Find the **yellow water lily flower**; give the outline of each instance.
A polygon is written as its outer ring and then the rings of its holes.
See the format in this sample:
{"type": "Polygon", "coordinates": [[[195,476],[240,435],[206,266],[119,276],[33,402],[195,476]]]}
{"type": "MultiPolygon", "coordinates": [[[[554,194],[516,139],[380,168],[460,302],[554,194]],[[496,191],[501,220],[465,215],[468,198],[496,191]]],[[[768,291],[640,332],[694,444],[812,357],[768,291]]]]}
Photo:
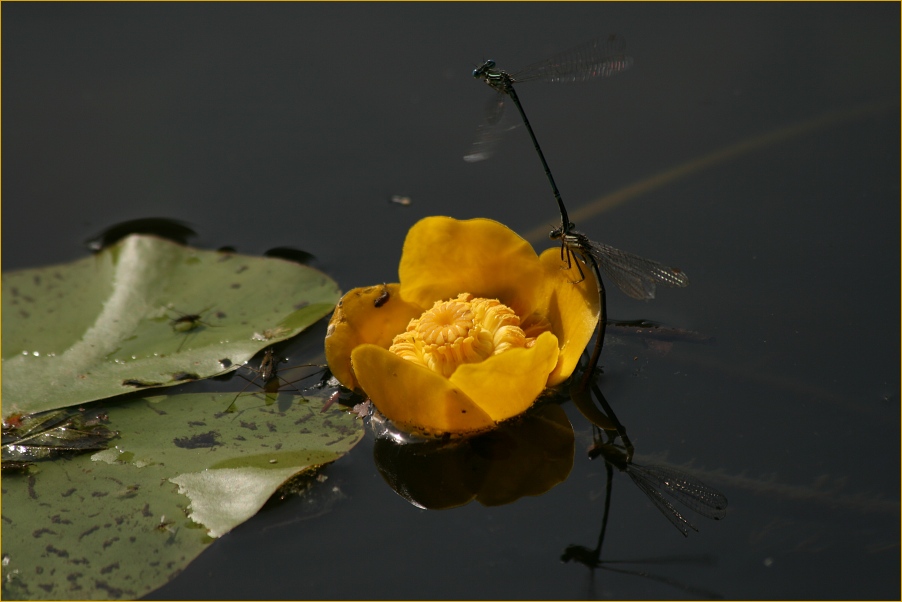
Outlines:
{"type": "Polygon", "coordinates": [[[449,217],[426,217],[413,226],[405,239],[399,269],[399,284],[385,284],[350,290],[339,303],[330,322],[325,341],[326,359],[333,373],[345,387],[365,391],[376,407],[398,427],[437,436],[468,434],[485,430],[528,409],[545,387],[558,385],[570,376],[596,327],[600,309],[595,281],[590,269],[582,282],[573,283],[575,270],[566,270],[558,248],[548,249],[539,257],[529,243],[502,224],[488,219],[457,220],[449,217]]]}

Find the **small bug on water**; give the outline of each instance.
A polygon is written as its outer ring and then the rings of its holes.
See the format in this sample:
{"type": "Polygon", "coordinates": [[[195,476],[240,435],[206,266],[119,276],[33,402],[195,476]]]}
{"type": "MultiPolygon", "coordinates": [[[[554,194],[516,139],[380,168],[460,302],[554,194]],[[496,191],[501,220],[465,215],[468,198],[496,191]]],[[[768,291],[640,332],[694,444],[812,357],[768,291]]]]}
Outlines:
{"type": "MultiPolygon", "coordinates": [[[[282,386],[292,386],[296,382],[303,380],[318,372],[314,371],[298,379],[291,381],[286,380],[278,375],[278,365],[287,360],[275,358],[273,347],[269,347],[264,350],[259,369],[245,365],[244,368],[254,373],[253,377],[249,378],[239,373],[237,374],[248,382],[238,393],[225,411],[230,412],[236,411],[236,405],[239,399],[252,384],[256,384],[268,396],[277,394],[282,386]]],[[[289,368],[325,368],[324,366],[317,364],[303,364],[289,368]]],[[[303,397],[302,391],[295,388],[297,394],[303,397]]]]}
{"type": "MultiPolygon", "coordinates": [[[[170,326],[175,333],[188,334],[202,327],[215,327],[217,326],[203,320],[203,318],[213,307],[208,307],[196,314],[185,314],[178,311],[171,307],[166,308],[180,315],[169,319],[170,326]]],[[[180,352],[188,337],[186,336],[180,343],[175,353],[180,352]]],[[[221,318],[226,316],[221,312],[217,312],[217,317],[221,318]]]]}

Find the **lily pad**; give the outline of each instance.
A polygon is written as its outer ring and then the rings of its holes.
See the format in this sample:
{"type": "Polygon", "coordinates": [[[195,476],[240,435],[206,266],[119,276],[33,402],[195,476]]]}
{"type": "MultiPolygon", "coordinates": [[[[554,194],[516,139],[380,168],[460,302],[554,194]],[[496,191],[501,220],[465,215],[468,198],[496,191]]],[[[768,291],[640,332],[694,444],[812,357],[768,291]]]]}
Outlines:
{"type": "Polygon", "coordinates": [[[234,394],[202,394],[150,397],[119,402],[106,408],[110,426],[121,434],[110,449],[56,461],[38,462],[25,471],[3,476],[3,597],[7,599],[95,599],[138,598],[166,583],[206,548],[213,537],[220,536],[256,513],[273,493],[294,476],[341,457],[363,438],[363,424],[338,405],[327,407],[324,399],[308,399],[283,393],[276,396],[241,395],[235,414],[221,411],[234,400],[234,394]]]}
{"type": "Polygon", "coordinates": [[[330,312],[341,295],[336,283],[325,274],[303,265],[279,259],[200,250],[151,236],[132,235],[92,256],[67,264],[2,274],[3,347],[3,415],[50,410],[101,399],[147,387],[167,386],[220,374],[246,362],[263,347],[294,336],[330,312]]]}

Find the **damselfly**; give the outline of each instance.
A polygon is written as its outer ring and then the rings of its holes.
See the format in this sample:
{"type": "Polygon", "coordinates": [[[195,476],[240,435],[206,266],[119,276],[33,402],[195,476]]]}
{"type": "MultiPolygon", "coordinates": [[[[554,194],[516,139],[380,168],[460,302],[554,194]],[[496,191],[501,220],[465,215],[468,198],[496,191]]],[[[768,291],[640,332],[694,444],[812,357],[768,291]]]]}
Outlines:
{"type": "MultiPolygon", "coordinates": [[[[645,300],[654,298],[657,284],[673,287],[686,287],[689,283],[688,276],[680,269],[662,264],[590,239],[583,233],[573,229],[573,223],[569,229],[559,228],[552,230],[549,235],[551,239],[561,241],[561,260],[566,261],[568,270],[572,267],[571,255],[575,255],[588,265],[597,265],[600,270],[613,281],[622,292],[635,299],[645,300]]],[[[583,281],[584,275],[578,261],[576,265],[580,275],[578,282],[583,281]]]]}
{"type": "Polygon", "coordinates": [[[562,228],[569,230],[570,225],[565,207],[546,160],[513,85],[533,81],[556,82],[573,82],[614,75],[630,67],[632,59],[624,54],[625,44],[623,39],[613,35],[605,39],[596,39],[557,54],[512,73],[497,69],[495,61],[489,59],[473,71],[473,76],[484,81],[498,93],[489,107],[486,124],[482,126],[476,142],[464,158],[469,163],[489,158],[498,135],[498,129],[504,109],[505,97],[509,97],[517,108],[531,138],[550,184],[561,213],[562,228]]]}
{"type": "Polygon", "coordinates": [[[585,276],[580,265],[581,261],[591,268],[595,275],[601,311],[595,347],[582,382],[582,387],[588,382],[597,365],[603,344],[606,328],[606,292],[601,275],[601,271],[614,282],[620,290],[634,299],[645,300],[654,298],[657,283],[672,287],[686,287],[689,283],[688,275],[678,268],[668,266],[610,246],[590,240],[585,234],[574,229],[574,224],[569,223],[567,228],[562,226],[551,231],[549,235],[551,240],[561,240],[561,260],[565,262],[569,270],[574,262],[580,276],[574,283],[581,282],[585,276]]]}
{"type": "Polygon", "coordinates": [[[690,521],[672,502],[677,502],[697,514],[709,519],[720,520],[726,516],[727,499],[723,494],[703,483],[688,473],[671,467],[651,465],[645,466],[633,463],[631,450],[626,452],[616,445],[598,442],[589,452],[590,458],[602,455],[606,461],[619,470],[626,473],[637,486],[659,510],[684,536],[688,536],[689,529],[699,531],[690,521]]]}

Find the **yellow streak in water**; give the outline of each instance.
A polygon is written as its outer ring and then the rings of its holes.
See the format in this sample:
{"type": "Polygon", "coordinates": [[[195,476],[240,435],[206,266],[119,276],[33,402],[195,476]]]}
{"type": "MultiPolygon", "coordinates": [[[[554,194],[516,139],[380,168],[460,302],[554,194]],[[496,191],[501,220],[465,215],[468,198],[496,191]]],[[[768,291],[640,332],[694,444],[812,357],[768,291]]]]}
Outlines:
{"type": "MultiPolygon", "coordinates": [[[[650,191],[703,170],[725,162],[747,153],[778,144],[808,133],[865,117],[888,109],[895,105],[882,101],[861,105],[851,109],[830,111],[809,119],[748,138],[732,145],[727,146],[627,186],[584,205],[569,213],[570,220],[577,224],[584,220],[607,211],[650,191]]],[[[549,228],[546,224],[526,233],[523,237],[533,245],[547,239],[549,228]]]]}

